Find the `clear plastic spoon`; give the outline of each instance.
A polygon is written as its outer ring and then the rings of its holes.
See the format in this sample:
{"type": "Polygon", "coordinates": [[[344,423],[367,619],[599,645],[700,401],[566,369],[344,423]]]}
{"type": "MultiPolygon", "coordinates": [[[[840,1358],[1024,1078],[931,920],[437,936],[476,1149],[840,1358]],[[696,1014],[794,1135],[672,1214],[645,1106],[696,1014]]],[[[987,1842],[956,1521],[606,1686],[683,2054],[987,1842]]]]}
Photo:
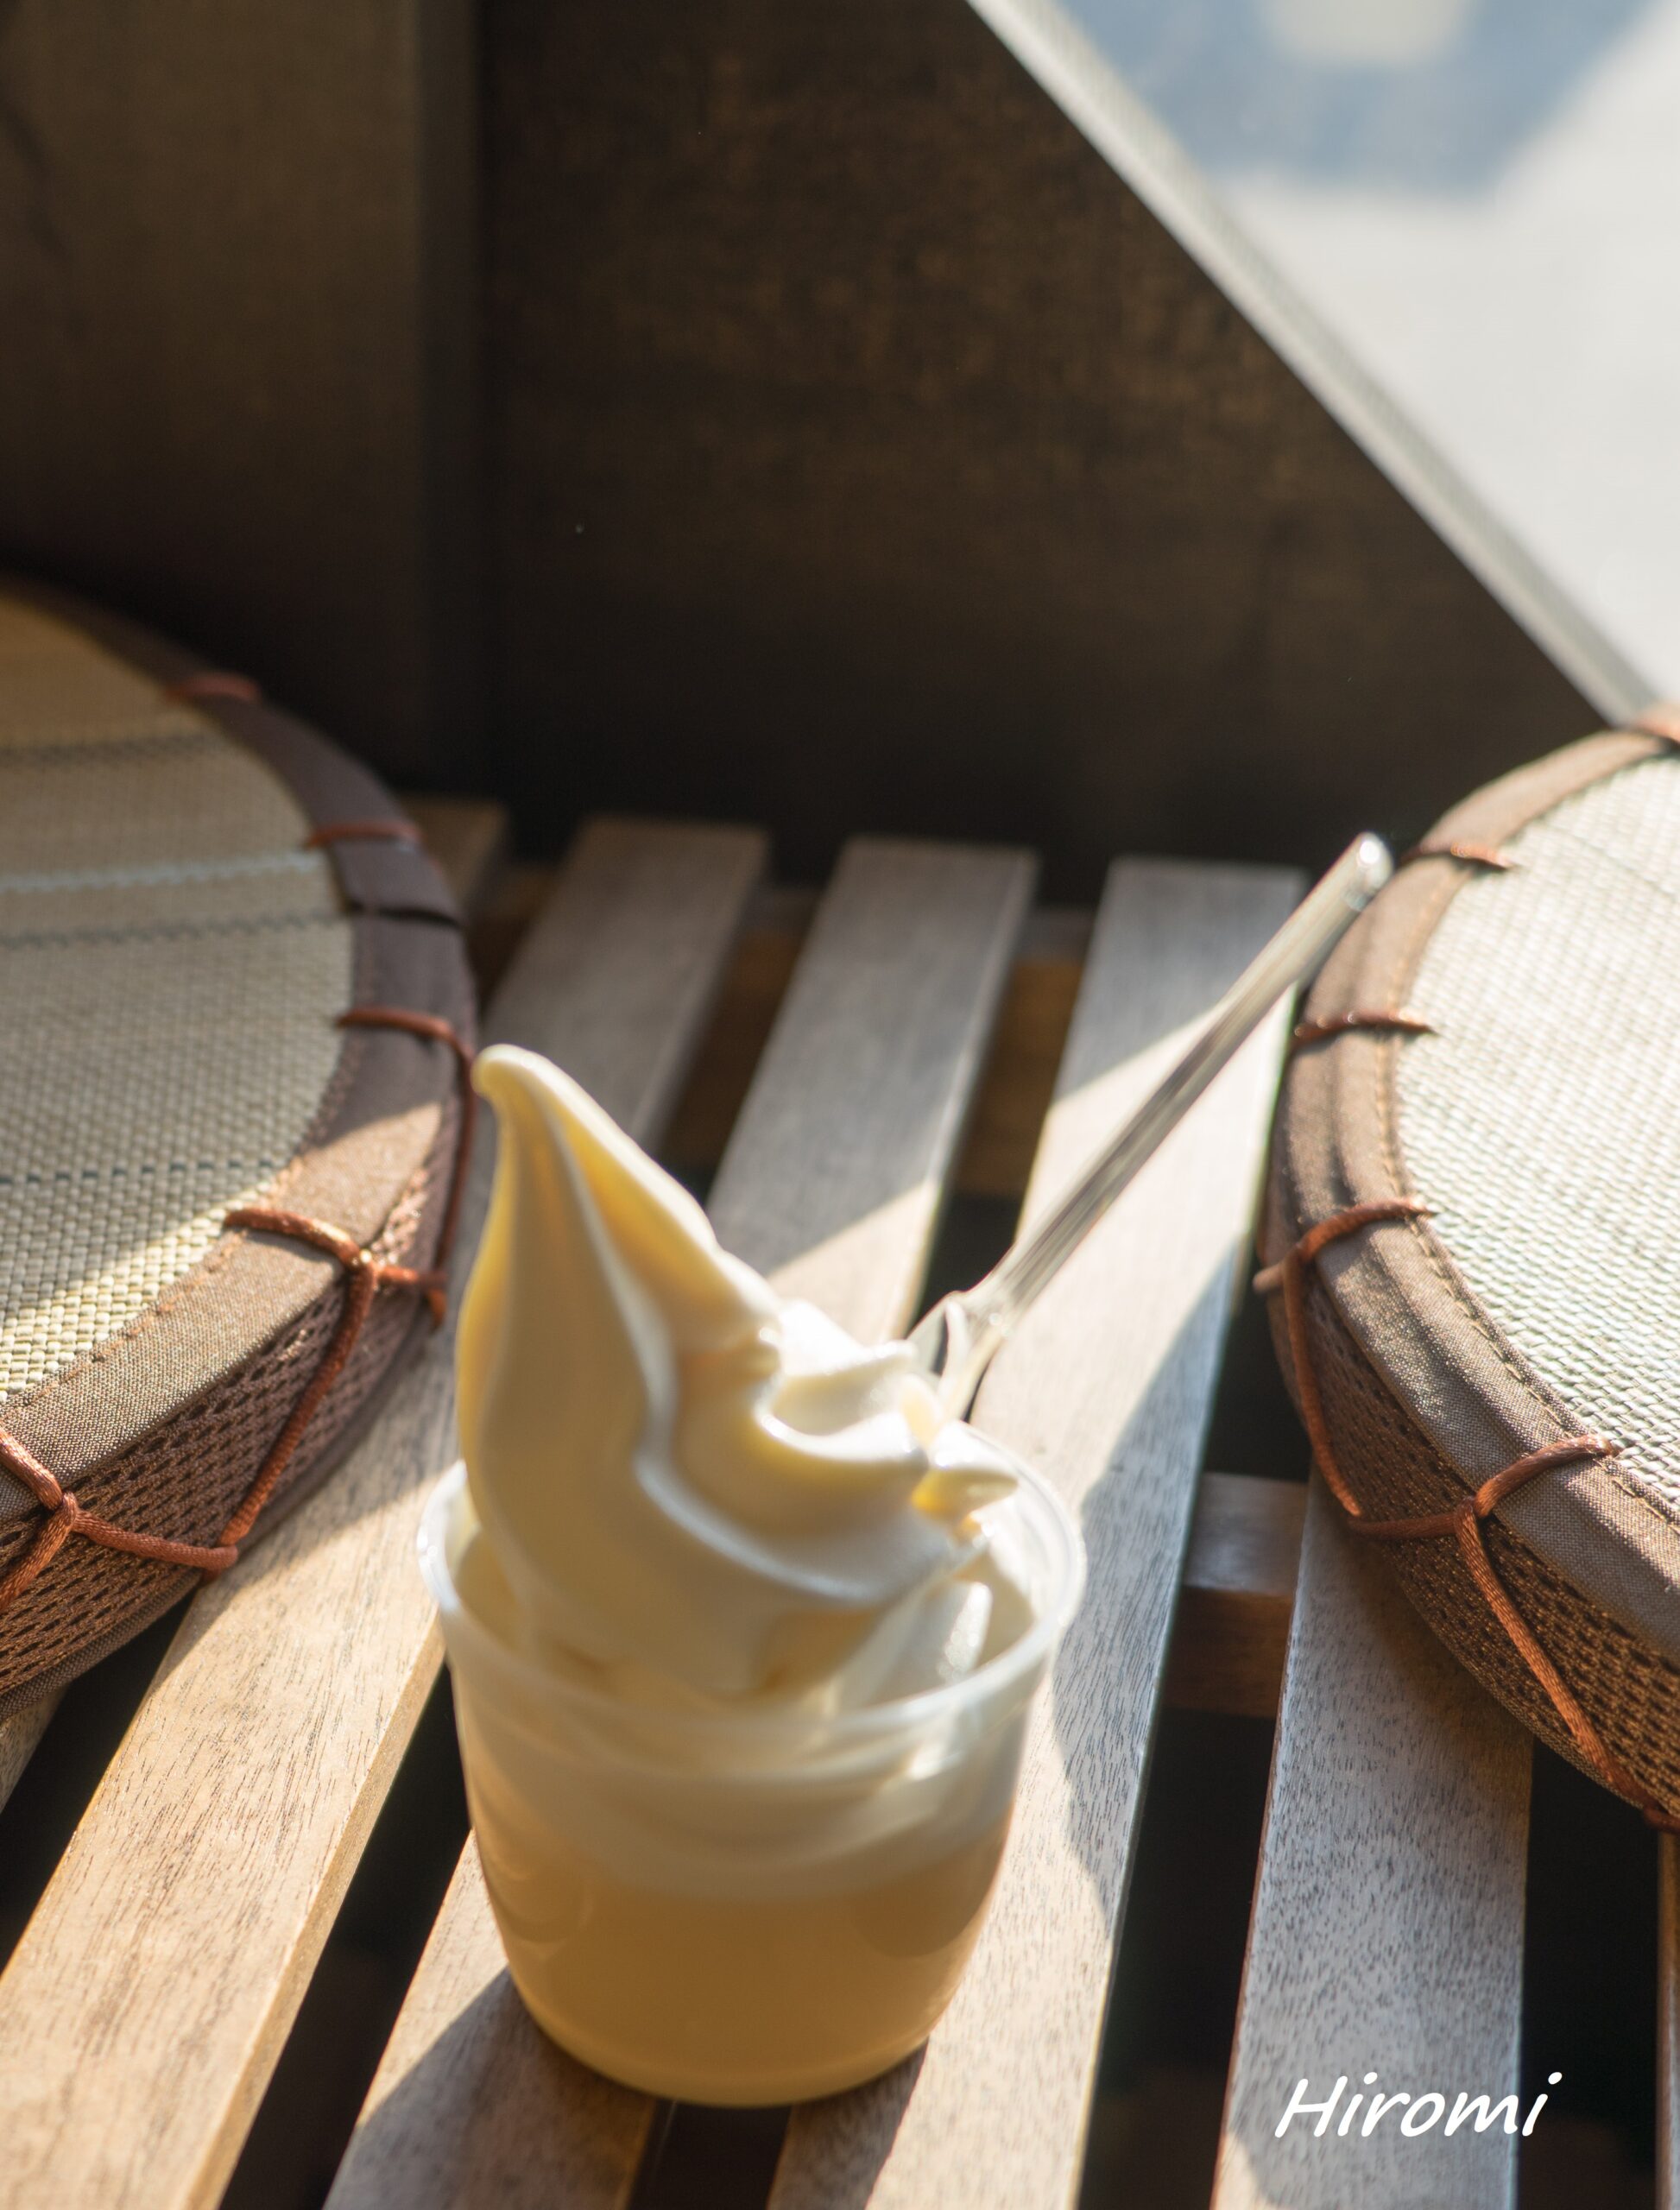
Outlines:
{"type": "Polygon", "coordinates": [[[949,1412],[965,1413],[988,1363],[1020,1317],[1275,1004],[1311,978],[1348,928],[1392,875],[1393,864],[1386,845],[1374,835],[1357,837],[1223,996],[1185,1055],[1080,1176],[1040,1224],[1020,1241],[973,1287],[945,1296],[919,1323],[908,1338],[949,1412]]]}

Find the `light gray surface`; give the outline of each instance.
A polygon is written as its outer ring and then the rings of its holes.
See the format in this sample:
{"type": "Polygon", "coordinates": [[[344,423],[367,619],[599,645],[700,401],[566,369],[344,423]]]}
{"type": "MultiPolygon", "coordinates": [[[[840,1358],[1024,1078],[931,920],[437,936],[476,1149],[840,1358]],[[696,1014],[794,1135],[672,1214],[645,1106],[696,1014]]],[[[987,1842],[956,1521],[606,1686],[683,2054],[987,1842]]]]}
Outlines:
{"type": "Polygon", "coordinates": [[[1459,2093],[1502,2098],[1518,2088],[1530,1752],[1521,1729],[1461,1671],[1412,1611],[1383,1560],[1348,1536],[1317,1476],[1310,1497],[1214,2199],[1217,2210],[1510,2210],[1519,2144],[1503,2128],[1444,2130],[1459,2093]],[[1381,2112],[1367,2137],[1372,2093],[1446,2099],[1435,2127],[1405,2137],[1406,2104],[1381,2112]],[[1311,2117],[1276,2130],[1301,2079],[1304,2101],[1321,2102],[1347,2082],[1322,2138],[1311,2117]],[[1339,2131],[1355,2093],[1366,2097],[1346,2135],[1339,2131]]]}
{"type": "MultiPolygon", "coordinates": [[[[1671,125],[1680,89],[1680,0],[975,0],[1097,143],[1117,101],[1105,69],[1165,128],[1248,248],[1439,458],[1498,532],[1508,534],[1589,628],[1658,686],[1680,687],[1680,638],[1671,616],[1680,578],[1680,546],[1670,524],[1680,464],[1669,420],[1680,376],[1680,302],[1671,280],[1673,211],[1680,196],[1680,136],[1671,125]],[[1085,60],[1056,51],[1064,31],[1085,48],[1085,60]]],[[[1308,376],[1444,533],[1568,666],[1569,647],[1535,622],[1519,579],[1501,579],[1405,464],[1372,437],[1364,401],[1348,408],[1308,376]]],[[[1261,330],[1292,357],[1287,337],[1258,314],[1261,330]]]]}

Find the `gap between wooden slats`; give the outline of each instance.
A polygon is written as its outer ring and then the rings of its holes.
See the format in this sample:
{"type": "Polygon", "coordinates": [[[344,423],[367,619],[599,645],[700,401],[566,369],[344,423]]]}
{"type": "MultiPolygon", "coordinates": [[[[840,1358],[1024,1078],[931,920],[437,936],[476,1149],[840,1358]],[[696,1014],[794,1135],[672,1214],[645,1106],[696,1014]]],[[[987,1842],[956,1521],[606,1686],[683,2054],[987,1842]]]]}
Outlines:
{"type": "Polygon", "coordinates": [[[1361,2137],[1367,2099],[1345,2139],[1336,2131],[1353,2093],[1517,2093],[1531,1746],[1516,1722],[1456,1665],[1406,1604],[1386,1561],[1346,1534],[1317,1478],[1310,1498],[1215,2195],[1216,2209],[1406,2210],[1441,2201],[1457,2210],[1505,2210],[1513,2199],[1518,2141],[1502,2130],[1401,2135],[1404,2104],[1388,2111],[1370,2138],[1361,2137]],[[1301,2077],[1317,2101],[1348,2081],[1324,2138],[1298,2117],[1280,2141],[1274,2131],[1301,2077]]]}
{"type": "MultiPolygon", "coordinates": [[[[325,1487],[233,1572],[198,1596],[0,1983],[0,2122],[8,2210],[169,2210],[212,2203],[219,2194],[439,1661],[435,1622],[413,1559],[422,1498],[453,1449],[451,1330],[410,1363],[371,1431],[325,1487]]],[[[599,824],[587,832],[500,997],[490,1030],[555,1052],[634,1124],[651,1127],[668,1110],[763,856],[761,840],[746,832],[599,824]]],[[[489,1145],[479,1146],[454,1276],[458,1300],[487,1192],[489,1145]]]]}
{"type": "Polygon", "coordinates": [[[1166,1701],[1177,1706],[1273,1719],[1276,1713],[1298,1571],[1305,1498],[1304,1484],[1207,1470],[1201,1476],[1165,1680],[1166,1701]]]}
{"type": "MultiPolygon", "coordinates": [[[[1032,888],[1033,865],[1019,854],[869,840],[848,846],[818,915],[717,1173],[711,1212],[725,1245],[864,1337],[901,1330],[914,1312],[941,1203],[1032,888]]],[[[468,1845],[330,2199],[331,2210],[431,2210],[482,2201],[504,2210],[606,2210],[628,2197],[653,2105],[570,2065],[528,2023],[507,1979],[474,1847],[468,1845]],[[597,2118],[606,2107],[616,2115],[610,2131],[597,2118]]]]}
{"type": "MultiPolygon", "coordinates": [[[[981,1392],[976,1419],[1045,1470],[1081,1516],[1090,1555],[1090,1588],[1032,1730],[1019,1809],[996,1901],[965,1980],[925,2051],[872,2087],[795,2112],[773,2194],[774,2210],[917,2210],[960,2201],[966,2210],[1050,2210],[1076,2196],[1117,1923],[1122,1910],[1178,1580],[1237,1271],[1245,1262],[1283,1031],[1281,1012],[1209,1094],[1033,1313],[981,1392]]],[[[1127,862],[1115,868],[1103,899],[1052,1109],[1028,1195],[1029,1215],[1044,1207],[1172,1061],[1213,1000],[1284,918],[1299,889],[1295,877],[1275,871],[1127,862]]]]}

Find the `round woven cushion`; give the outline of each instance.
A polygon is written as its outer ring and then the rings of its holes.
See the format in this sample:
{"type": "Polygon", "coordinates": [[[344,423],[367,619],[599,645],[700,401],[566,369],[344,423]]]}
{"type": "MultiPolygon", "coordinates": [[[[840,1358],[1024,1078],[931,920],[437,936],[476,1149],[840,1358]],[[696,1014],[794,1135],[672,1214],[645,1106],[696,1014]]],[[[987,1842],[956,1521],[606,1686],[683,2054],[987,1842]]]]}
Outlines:
{"type": "Polygon", "coordinates": [[[1461,1659],[1537,1733],[1654,1815],[1680,1812],[1680,761],[1671,742],[1620,732],[1589,738],[1489,786],[1448,815],[1424,844],[1462,852],[1412,859],[1346,941],[1311,995],[1308,1022],[1403,1012],[1429,1026],[1418,1033],[1356,1026],[1296,1049],[1285,1084],[1269,1190],[1264,1254],[1275,1266],[1314,1225],[1398,1197],[1428,1210],[1341,1233],[1300,1266],[1298,1325],[1274,1294],[1273,1329],[1294,1393],[1316,1396],[1331,1465],[1367,1521],[1443,1513],[1528,1454],[1595,1436],[1602,1455],[1562,1456],[1500,1498],[1478,1525],[1494,1587],[1479,1579],[1464,1531],[1380,1544],[1419,1610],[1461,1659]]]}
{"type": "MultiPolygon", "coordinates": [[[[249,1493],[337,1333],[350,1290],[345,1264],[304,1241],[224,1225],[231,1212],[261,1204],[325,1223],[388,1264],[425,1269],[435,1255],[452,1182],[460,1119],[459,1058],[446,1044],[401,1030],[339,1026],[352,1007],[403,1008],[471,1032],[471,986],[448,892],[423,853],[391,835],[400,811],[376,780],[306,729],[155,638],[63,599],[15,584],[0,592],[0,1436],[105,1525],[188,1547],[214,1545],[249,1493]],[[375,830],[312,848],[313,832],[346,824],[375,830]]],[[[69,1677],[163,1610],[199,1576],[189,1566],[109,1546],[74,1527],[0,1609],[0,1714],[69,1677]]],[[[382,1286],[338,1376],[311,1414],[256,1523],[258,1533],[320,1477],[352,1434],[400,1349],[428,1319],[419,1295],[382,1286]]],[[[26,1481],[0,1471],[0,1584],[40,1550],[50,1513],[26,1481]]]]}

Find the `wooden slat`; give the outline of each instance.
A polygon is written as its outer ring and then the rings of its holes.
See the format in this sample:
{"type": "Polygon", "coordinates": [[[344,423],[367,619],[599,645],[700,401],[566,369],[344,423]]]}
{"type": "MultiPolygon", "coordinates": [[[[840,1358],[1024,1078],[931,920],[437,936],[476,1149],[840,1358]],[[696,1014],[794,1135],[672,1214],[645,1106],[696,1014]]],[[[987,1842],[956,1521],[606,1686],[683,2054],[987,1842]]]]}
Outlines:
{"type": "Polygon", "coordinates": [[[0,1721],[0,1807],[5,1803],[42,1736],[57,1706],[58,1697],[54,1695],[0,1721]]]}
{"type": "Polygon", "coordinates": [[[1199,1485],[1168,1662],[1165,1699],[1175,1706],[1271,1718],[1277,1711],[1298,1571],[1306,1492],[1302,1483],[1207,1472],[1199,1485]]]}
{"type": "Polygon", "coordinates": [[[723,1160],[710,1205],[721,1239],[792,1294],[812,1299],[866,1342],[901,1330],[912,1317],[936,1220],[1030,896],[1033,866],[1020,853],[860,839],[845,849],[723,1160]]]}
{"type": "MultiPolygon", "coordinates": [[[[375,1427],[328,1485],[234,1570],[197,1597],[0,1983],[0,2119],[8,2210],[175,2210],[213,2202],[227,2175],[439,1659],[434,1618],[414,1563],[414,1532],[425,1494],[452,1450],[452,1342],[446,1329],[410,1365],[375,1427]]],[[[558,1055],[634,1125],[651,1126],[669,1106],[762,856],[760,840],[742,831],[603,827],[587,834],[501,997],[490,1028],[558,1055]]],[[[490,1146],[479,1146],[454,1275],[458,1295],[487,1192],[490,1146]]]]}
{"type": "Polygon", "coordinates": [[[760,891],[745,926],[721,995],[717,1011],[673,1119],[667,1141],[668,1155],[685,1167],[714,1171],[724,1151],[788,988],[814,916],[816,893],[805,889],[776,885],[760,891]]]}
{"type": "MultiPolygon", "coordinates": [[[[1280,1017],[1246,1050],[1073,1261],[1001,1355],[978,1401],[977,1419],[1045,1470],[1081,1517],[1090,1556],[1090,1588],[1033,1727],[1016,1823],[995,1903],[964,1982],[924,2053],[874,2086],[794,2112],[773,2197],[774,2210],[870,2203],[891,2210],[962,2202],[965,2210],[1050,2210],[1075,2198],[1117,1921],[1123,1905],[1178,1572],[1237,1268],[1245,1259],[1282,1032],[1280,1017]]],[[[1286,912],[1298,886],[1292,876],[1266,871],[1127,862],[1111,874],[1027,1207],[1038,1213],[1182,1048],[1191,1025],[1286,912]]]]}
{"type": "MultiPolygon", "coordinates": [[[[862,1335],[901,1329],[910,1319],[926,1265],[939,1203],[1031,889],[1032,866],[1019,854],[870,842],[848,847],[818,917],[714,1185],[712,1215],[726,1245],[862,1335]]],[[[331,2210],[433,2210],[483,2202],[502,2210],[605,2210],[627,2200],[652,2105],[565,2063],[525,2017],[505,1972],[475,1848],[468,1847],[331,2195],[331,2210]],[[597,2113],[609,2106],[621,2121],[606,2154],[597,2113]]]]}
{"type": "Polygon", "coordinates": [[[1667,1834],[1659,1836],[1658,2018],[1657,2100],[1658,2135],[1657,2210],[1680,2210],[1680,1837],[1667,1834]]]}
{"type": "Polygon", "coordinates": [[[403,801],[407,811],[420,830],[427,849],[448,883],[464,920],[470,923],[482,912],[508,857],[511,833],[508,809],[498,801],[475,798],[408,796],[403,801]]]}
{"type": "Polygon", "coordinates": [[[1388,2111],[1370,2139],[1361,2137],[1368,2100],[1345,2139],[1336,2132],[1349,2097],[1375,2071],[1376,2092],[1456,2094],[1517,2091],[1530,1752],[1527,1736],[1448,1656],[1405,1601],[1387,1562],[1347,1535],[1316,1478],[1310,1500],[1215,2197],[1216,2209],[1396,2210],[1442,2201],[1458,2210],[1505,2210],[1513,2198],[1518,2142],[1502,2129],[1401,2136],[1405,2105],[1388,2111]],[[1315,2101],[1349,2082],[1323,2139],[1298,2117],[1281,2140],[1274,2131],[1303,2076],[1315,2101]]]}
{"type": "MultiPolygon", "coordinates": [[[[955,1189],[961,1194],[1020,1198],[1025,1190],[1067,1033],[1091,928],[1090,910],[1063,907],[1035,909],[1023,929],[955,1174],[955,1189]]],[[[715,1166],[726,1145],[811,924],[812,899],[807,892],[780,887],[760,893],[745,928],[714,1021],[669,1133],[670,1154],[685,1165],[715,1166]]]]}

